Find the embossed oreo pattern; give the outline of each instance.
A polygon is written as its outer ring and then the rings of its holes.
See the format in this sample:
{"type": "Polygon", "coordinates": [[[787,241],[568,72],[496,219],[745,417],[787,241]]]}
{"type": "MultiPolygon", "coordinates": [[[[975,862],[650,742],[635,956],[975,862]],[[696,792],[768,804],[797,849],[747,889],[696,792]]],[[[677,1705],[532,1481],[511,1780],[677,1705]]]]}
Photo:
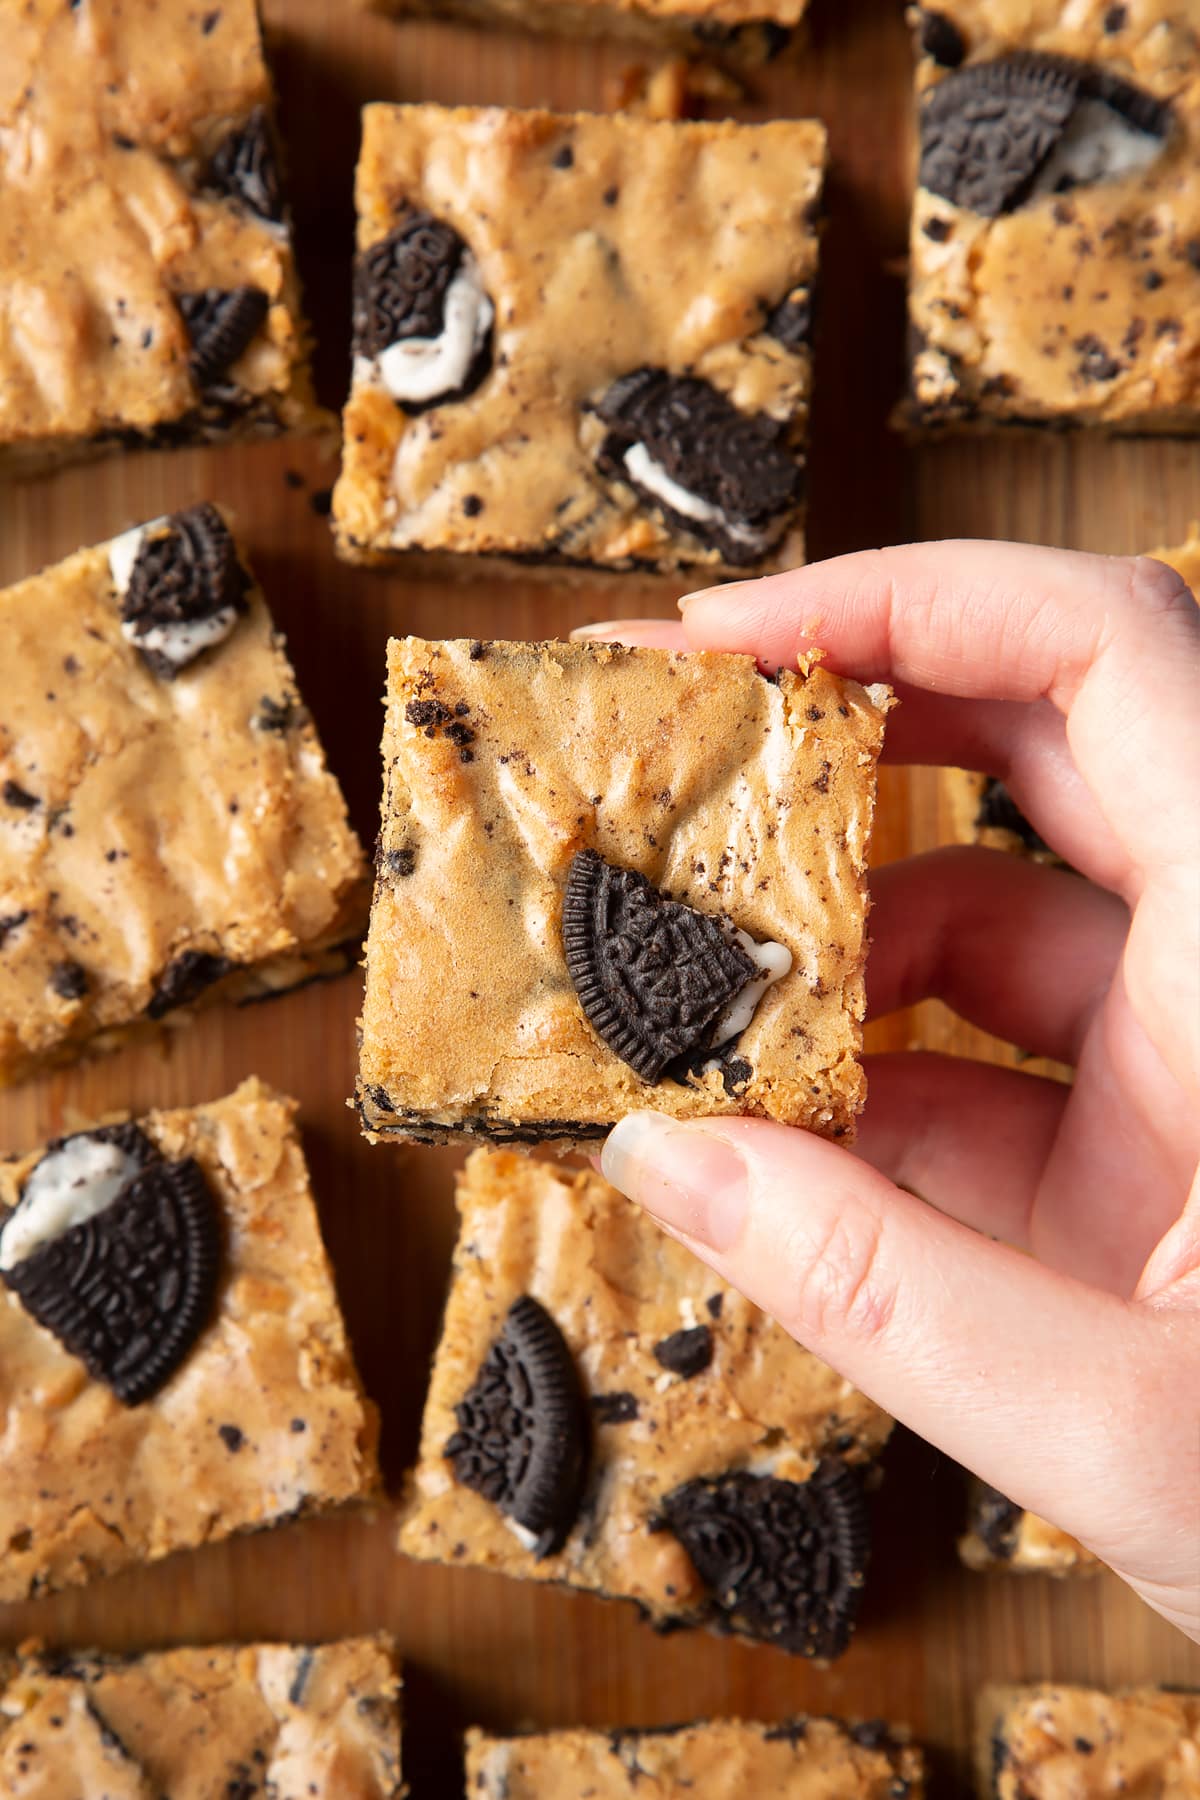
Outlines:
{"type": "Polygon", "coordinates": [[[107,1208],[40,1246],[1,1277],[29,1313],[126,1406],[139,1406],[158,1392],[182,1364],[211,1316],[220,1268],[221,1228],[217,1205],[195,1160],[166,1162],[135,1127],[123,1127],[109,1138],[138,1157],[141,1167],[107,1208]]]}
{"type": "Polygon", "coordinates": [[[586,1467],[589,1436],[583,1397],[571,1353],[555,1321],[539,1302],[526,1294],[511,1306],[500,1336],[491,1347],[469,1391],[455,1409],[458,1428],[443,1448],[458,1480],[484,1496],[531,1536],[533,1553],[540,1558],[560,1551],[577,1517],[586,1467]]]}
{"type": "Polygon", "coordinates": [[[138,640],[171,628],[199,624],[231,609],[235,614],[244,611],[248,581],[231,534],[217,510],[208,502],[171,514],[164,530],[148,530],[134,559],[121,608],[121,619],[129,637],[156,675],[172,680],[190,660],[168,655],[138,640]]]}
{"type": "Polygon", "coordinates": [[[281,222],[284,215],[283,197],[270,122],[265,107],[254,109],[242,123],[228,134],[216,151],[209,166],[207,183],[218,192],[240,201],[260,217],[275,223],[281,222]]]}
{"type": "Polygon", "coordinates": [[[715,510],[720,517],[705,522],[678,512],[653,493],[646,495],[652,505],[660,507],[673,525],[711,543],[733,564],[754,562],[764,554],[777,527],[800,497],[802,473],[786,441],[786,426],[764,414],[743,412],[712,384],[695,376],[674,376],[661,369],[644,367],[616,380],[595,407],[596,412],[609,428],[598,455],[601,468],[636,487],[625,464],[626,453],[640,443],[673,483],[715,510]]]}
{"type": "Polygon", "coordinates": [[[1016,209],[1028,198],[1040,171],[1060,142],[1076,109],[1085,99],[1100,103],[1135,131],[1165,139],[1171,126],[1170,109],[1136,87],[1090,65],[1065,57],[1020,51],[991,61],[965,65],[935,86],[925,100],[921,116],[920,186],[983,217],[993,218],[1016,209]]]}
{"type": "Polygon", "coordinates": [[[269,296],[256,286],[242,285],[228,290],[214,288],[195,293],[180,294],[176,297],[191,343],[189,369],[193,380],[202,391],[216,385],[247,348],[265,321],[269,308],[269,296]]]}
{"type": "Polygon", "coordinates": [[[741,1472],[685,1483],[665,1499],[661,1523],[679,1539],[709,1590],[720,1621],[732,1630],[804,1656],[834,1658],[844,1651],[851,1638],[869,1551],[867,1514],[860,1478],[849,1467],[832,1459],[822,1463],[809,1481],[800,1484],[741,1472]]]}
{"type": "Polygon", "coordinates": [[[657,1082],[673,1061],[703,1047],[726,1006],[758,971],[722,921],[664,897],[640,873],[608,864],[593,850],[578,852],[571,865],[563,907],[562,930],[566,965],[588,1021],[607,1046],[647,1082],[657,1082]]]}

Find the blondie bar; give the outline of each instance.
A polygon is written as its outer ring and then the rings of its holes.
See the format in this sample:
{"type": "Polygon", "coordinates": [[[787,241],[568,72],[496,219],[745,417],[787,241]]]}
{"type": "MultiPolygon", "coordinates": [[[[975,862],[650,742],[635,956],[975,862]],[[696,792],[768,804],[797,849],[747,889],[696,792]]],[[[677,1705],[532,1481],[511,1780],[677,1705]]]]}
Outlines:
{"type": "Polygon", "coordinates": [[[271,86],[262,51],[255,0],[224,0],[220,6],[162,8],[156,0],[6,1],[0,33],[0,139],[4,148],[4,196],[0,214],[0,470],[21,471],[123,445],[192,443],[259,435],[322,423],[309,391],[306,338],[277,163],[271,86]]]}
{"type": "Polygon", "coordinates": [[[393,1648],[386,1639],[372,1638],[309,1647],[266,1645],[184,1648],[133,1658],[26,1650],[16,1666],[0,1672],[0,1793],[40,1800],[150,1800],[248,1799],[259,1794],[295,1800],[400,1800],[400,1682],[393,1648]]]}
{"type": "Polygon", "coordinates": [[[1105,427],[1122,431],[1194,432],[1200,428],[1200,23],[1193,0],[1077,0],[937,0],[936,7],[912,8],[919,48],[920,164],[911,238],[910,316],[913,342],[909,423],[934,428],[1008,424],[1105,427]]]}
{"type": "Polygon", "coordinates": [[[698,1794],[706,1800],[742,1800],[770,1795],[777,1800],[919,1800],[926,1790],[923,1756],[902,1731],[894,1733],[879,1720],[852,1726],[827,1718],[798,1717],[778,1726],[719,1720],[674,1728],[600,1732],[577,1729],[505,1739],[472,1730],[467,1737],[467,1794],[480,1800],[579,1800],[584,1794],[597,1800],[641,1800],[642,1794],[698,1794]]]}
{"type": "Polygon", "coordinates": [[[719,1112],[766,1115],[837,1137],[850,1133],[864,1093],[859,1051],[865,944],[865,857],[888,690],[865,690],[814,665],[767,680],[749,658],[592,644],[434,642],[393,640],[384,742],[385,787],[367,962],[358,1099],[367,1133],[432,1143],[468,1139],[576,1146],[600,1139],[625,1112],[649,1105],[682,1118],[719,1112]]]}
{"type": "Polygon", "coordinates": [[[1097,1572],[1102,1566],[1096,1557],[1063,1531],[1031,1513],[1025,1511],[995,1489],[981,1482],[972,1482],[967,1531],[958,1544],[962,1561],[977,1572],[998,1570],[1059,1576],[1097,1572]]]}
{"type": "Polygon", "coordinates": [[[710,1625],[805,1655],[832,1658],[846,1648],[855,1622],[868,1555],[867,1486],[891,1422],[874,1404],[805,1350],[594,1174],[570,1172],[507,1152],[476,1151],[459,1182],[460,1232],[446,1314],[424,1417],[420,1457],[402,1508],[400,1548],[418,1558],[476,1566],[634,1600],[658,1627],[710,1625]]]}
{"type": "Polygon", "coordinates": [[[0,1547],[0,1601],[14,1600],[372,1493],[377,1484],[375,1413],[362,1391],[347,1343],[290,1103],[252,1079],[228,1098],[192,1109],[156,1112],[137,1122],[77,1131],[29,1155],[0,1162],[0,1547]]]}
{"type": "Polygon", "coordinates": [[[803,453],[811,374],[810,333],[827,137],[821,124],[787,121],[751,126],[485,109],[374,105],[366,109],[357,187],[359,253],[355,273],[354,371],[333,510],[339,551],[352,561],[383,561],[397,551],[451,552],[608,569],[695,570],[699,576],[801,562],[803,453]]]}
{"type": "Polygon", "coordinates": [[[776,58],[796,42],[808,0],[685,0],[366,0],[373,10],[400,16],[419,14],[453,18],[467,23],[583,38],[622,38],[657,49],[758,66],[776,58]]]}
{"type": "Polygon", "coordinates": [[[1200,1693],[1144,1688],[1110,1694],[1088,1688],[1049,1685],[987,1688],[981,1694],[977,1711],[977,1767],[979,1800],[1058,1800],[1067,1793],[1079,1800],[1119,1793],[1170,1796],[1172,1800],[1200,1800],[1200,1693]]]}
{"type": "Polygon", "coordinates": [[[6,679],[0,692],[0,1084],[182,1017],[201,999],[256,1000],[355,961],[366,907],[365,862],[263,599],[220,512],[205,503],[155,521],[0,592],[0,640],[6,679]]]}

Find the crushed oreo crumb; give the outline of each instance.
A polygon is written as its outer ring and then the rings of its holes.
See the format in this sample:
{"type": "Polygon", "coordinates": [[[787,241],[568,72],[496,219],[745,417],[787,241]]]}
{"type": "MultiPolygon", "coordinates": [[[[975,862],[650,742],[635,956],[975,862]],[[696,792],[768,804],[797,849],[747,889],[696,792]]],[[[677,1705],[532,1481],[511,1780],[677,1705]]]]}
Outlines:
{"type": "Polygon", "coordinates": [[[223,956],[196,950],[186,950],[174,959],[163,972],[146,1007],[147,1017],[157,1021],[179,1007],[193,1003],[210,987],[225,977],[235,965],[223,956]]]}
{"type": "Polygon", "coordinates": [[[714,1352],[712,1333],[708,1326],[700,1325],[695,1327],[678,1330],[654,1345],[653,1352],[655,1358],[663,1368],[685,1379],[690,1379],[704,1372],[711,1364],[714,1352]]]}
{"type": "Polygon", "coordinates": [[[283,219],[283,198],[270,122],[265,107],[258,106],[224,138],[213,157],[208,169],[208,184],[218,192],[239,200],[260,217],[278,223],[283,219]]]}
{"type": "Polygon", "coordinates": [[[614,1391],[606,1393],[596,1393],[591,1396],[591,1408],[594,1419],[601,1424],[612,1425],[633,1422],[639,1417],[639,1405],[635,1395],[628,1391],[614,1391]]]}
{"type": "Polygon", "coordinates": [[[89,987],[89,978],[85,969],[75,961],[65,961],[55,964],[51,969],[49,983],[54,993],[65,1001],[71,1002],[81,999],[87,994],[89,987]]]}

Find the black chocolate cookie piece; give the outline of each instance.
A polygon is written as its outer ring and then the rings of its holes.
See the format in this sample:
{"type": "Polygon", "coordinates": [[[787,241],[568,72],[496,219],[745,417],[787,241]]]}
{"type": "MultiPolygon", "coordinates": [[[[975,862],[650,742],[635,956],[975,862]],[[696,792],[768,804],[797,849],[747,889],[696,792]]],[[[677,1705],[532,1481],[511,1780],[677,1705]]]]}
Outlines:
{"type": "Polygon", "coordinates": [[[811,339],[813,320],[812,294],[807,290],[801,290],[788,296],[770,311],[764,326],[765,333],[788,348],[797,349],[807,346],[811,339]]]}
{"type": "Polygon", "coordinates": [[[220,193],[240,201],[261,218],[278,223],[283,219],[284,205],[271,126],[265,107],[259,106],[224,138],[213,157],[208,170],[208,185],[220,193]]]}
{"type": "Polygon", "coordinates": [[[1086,99],[1101,102],[1137,131],[1165,138],[1172,122],[1169,108],[1144,91],[1086,63],[1050,54],[1020,52],[960,68],[932,89],[922,107],[920,186],[953,203],[991,219],[1017,209],[1028,196],[1043,166],[1061,140],[1078,105],[1086,99]]]}
{"type": "Polygon", "coordinates": [[[120,611],[123,624],[133,627],[133,641],[148,666],[162,679],[173,679],[191,660],[172,659],[160,650],[144,648],[137,639],[154,628],[197,623],[230,608],[243,613],[249,580],[239,560],[233,537],[215,507],[206,502],[170,515],[165,528],[146,533],[134,562],[120,611]]]}
{"type": "Polygon", "coordinates": [[[562,932],[566,964],[587,1019],[606,1045],[647,1082],[657,1082],[671,1063],[707,1044],[722,1012],[758,970],[733,936],[727,922],[663,897],[642,874],[606,863],[594,850],[584,850],[572,860],[563,907],[562,932]]]}
{"type": "Polygon", "coordinates": [[[944,13],[927,8],[921,10],[919,22],[919,41],[922,52],[941,66],[952,69],[958,68],[966,56],[966,45],[960,30],[944,13]]]}
{"type": "Polygon", "coordinates": [[[653,1354],[663,1368],[688,1380],[710,1367],[714,1351],[712,1333],[709,1327],[702,1325],[676,1331],[660,1341],[653,1347],[653,1354]]]}
{"type": "Polygon", "coordinates": [[[643,367],[617,379],[594,408],[609,428],[597,457],[603,471],[631,485],[674,526],[717,548],[729,563],[744,564],[760,559],[780,532],[801,491],[801,470],[786,441],[787,426],[763,413],[743,413],[722,392],[700,377],[672,375],[662,369],[643,367]],[[718,511],[719,518],[705,522],[673,511],[660,497],[641,487],[625,465],[626,452],[639,443],[675,484],[718,511]]]}
{"type": "MultiPolygon", "coordinates": [[[[387,237],[356,256],[354,276],[353,341],[355,355],[375,358],[394,343],[410,338],[437,338],[443,330],[445,298],[468,247],[452,226],[423,211],[410,213],[387,237]]],[[[401,402],[410,414],[467,396],[479,386],[491,367],[493,330],[490,326],[460,386],[424,402],[401,402]]]]}
{"type": "Polygon", "coordinates": [[[598,1424],[613,1425],[634,1422],[639,1417],[639,1406],[636,1396],[628,1390],[617,1390],[605,1393],[596,1393],[591,1396],[592,1416],[598,1424]]]}
{"type": "Polygon", "coordinates": [[[719,1618],[729,1629],[804,1656],[834,1658],[846,1649],[852,1634],[868,1557],[868,1521],[861,1481],[849,1467],[831,1459],[821,1464],[808,1483],[796,1483],[740,1472],[686,1483],[666,1497],[661,1523],[679,1539],[712,1595],[719,1618]]]}
{"type": "Polygon", "coordinates": [[[231,971],[234,965],[228,958],[203,951],[187,950],[174,959],[163,972],[146,1007],[146,1015],[156,1021],[179,1007],[193,1003],[200,995],[231,971]]]}
{"type": "Polygon", "coordinates": [[[973,1499],[970,1526],[992,1556],[1001,1561],[1010,1561],[1015,1549],[1017,1533],[1022,1516],[1022,1509],[998,1490],[980,1482],[973,1499]]]}
{"type": "Polygon", "coordinates": [[[199,292],[178,294],[176,299],[187,330],[191,346],[189,370],[195,384],[203,391],[213,387],[245,350],[261,328],[269,309],[269,298],[265,291],[252,285],[242,285],[232,289],[213,288],[199,292]]]}
{"type": "Polygon", "coordinates": [[[574,1524],[582,1495],[589,1443],[588,1416],[571,1352],[556,1322],[539,1302],[526,1294],[513,1304],[468,1393],[454,1409],[458,1428],[443,1448],[458,1480],[484,1496],[534,1538],[533,1552],[539,1559],[560,1550],[574,1524]]]}
{"type": "Polygon", "coordinates": [[[195,1160],[166,1162],[134,1126],[79,1135],[119,1142],[140,1162],[137,1170],[108,1207],[46,1242],[0,1276],[35,1320],[48,1330],[128,1407],[140,1405],[157,1393],[183,1363],[211,1316],[220,1267],[221,1225],[217,1205],[195,1160]]]}
{"type": "Polygon", "coordinates": [[[996,778],[988,777],[985,783],[975,821],[976,829],[1000,829],[1014,834],[1026,849],[1032,852],[1049,852],[1050,848],[1019,808],[1004,783],[996,778]]]}

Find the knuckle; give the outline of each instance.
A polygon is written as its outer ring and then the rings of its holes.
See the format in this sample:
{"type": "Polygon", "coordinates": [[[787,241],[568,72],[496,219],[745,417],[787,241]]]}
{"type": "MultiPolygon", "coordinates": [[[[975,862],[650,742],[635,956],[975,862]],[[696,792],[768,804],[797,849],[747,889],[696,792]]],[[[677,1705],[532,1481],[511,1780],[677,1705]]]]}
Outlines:
{"type": "Polygon", "coordinates": [[[898,1298],[894,1278],[888,1273],[884,1249],[884,1234],[881,1221],[859,1216],[853,1221],[840,1213],[819,1239],[794,1231],[784,1248],[797,1333],[803,1340],[819,1342],[846,1337],[860,1344],[876,1342],[888,1336],[896,1311],[898,1298]]]}

